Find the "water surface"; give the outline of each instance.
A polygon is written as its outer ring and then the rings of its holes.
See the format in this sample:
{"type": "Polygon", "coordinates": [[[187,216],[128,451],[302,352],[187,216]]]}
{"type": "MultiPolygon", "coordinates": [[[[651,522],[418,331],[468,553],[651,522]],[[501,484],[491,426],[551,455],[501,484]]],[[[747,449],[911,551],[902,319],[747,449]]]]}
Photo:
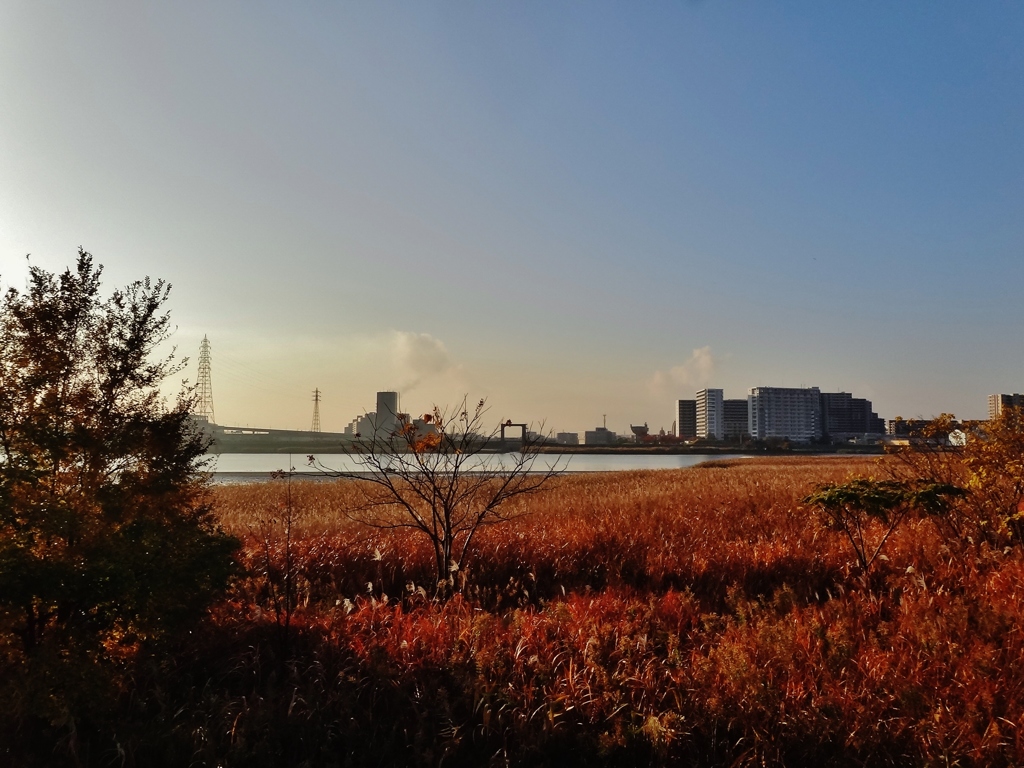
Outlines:
{"type": "MultiPolygon", "coordinates": [[[[719,460],[742,457],[741,455],[721,454],[707,455],[695,454],[540,454],[534,463],[533,471],[546,471],[553,463],[568,472],[592,472],[688,468],[707,460],[719,460]]],[[[268,478],[276,471],[293,469],[297,473],[313,477],[321,472],[308,464],[307,455],[269,454],[227,454],[211,455],[208,470],[214,473],[214,482],[257,481],[268,478]]],[[[364,469],[360,462],[360,456],[349,454],[316,454],[317,462],[340,472],[358,472],[364,469]]],[[[490,469],[510,461],[510,454],[481,454],[473,459],[483,462],[490,469]]]]}

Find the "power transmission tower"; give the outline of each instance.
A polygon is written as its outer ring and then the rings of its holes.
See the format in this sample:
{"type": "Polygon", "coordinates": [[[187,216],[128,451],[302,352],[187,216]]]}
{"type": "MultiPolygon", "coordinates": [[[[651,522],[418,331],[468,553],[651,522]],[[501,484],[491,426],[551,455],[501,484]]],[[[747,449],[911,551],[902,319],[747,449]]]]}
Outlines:
{"type": "Polygon", "coordinates": [[[212,391],[211,368],[211,348],[208,339],[205,335],[200,348],[197,393],[198,398],[195,412],[197,416],[204,417],[211,423],[215,423],[212,391]]]}
{"type": "Polygon", "coordinates": [[[314,408],[311,432],[321,432],[321,427],[319,407],[321,399],[321,395],[318,388],[314,390],[313,398],[314,408]]]}

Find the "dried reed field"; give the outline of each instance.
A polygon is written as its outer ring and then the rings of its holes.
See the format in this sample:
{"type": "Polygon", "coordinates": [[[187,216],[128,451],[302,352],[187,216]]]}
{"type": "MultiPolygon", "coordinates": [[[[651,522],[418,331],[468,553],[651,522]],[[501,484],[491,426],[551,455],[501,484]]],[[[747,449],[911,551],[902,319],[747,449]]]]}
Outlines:
{"type": "Polygon", "coordinates": [[[431,550],[414,531],[367,529],[344,515],[359,493],[352,483],[273,482],[214,488],[214,504],[223,526],[241,540],[244,574],[196,642],[196,661],[181,664],[188,687],[175,726],[190,737],[193,759],[203,765],[232,754],[237,764],[608,765],[1014,765],[1024,763],[1023,563],[1020,548],[952,538],[929,516],[913,516],[896,529],[869,574],[861,571],[842,532],[829,528],[803,499],[821,484],[892,473],[884,458],[739,459],[685,470],[560,476],[544,494],[515,500],[514,520],[482,530],[456,577],[457,595],[436,601],[431,550]]]}

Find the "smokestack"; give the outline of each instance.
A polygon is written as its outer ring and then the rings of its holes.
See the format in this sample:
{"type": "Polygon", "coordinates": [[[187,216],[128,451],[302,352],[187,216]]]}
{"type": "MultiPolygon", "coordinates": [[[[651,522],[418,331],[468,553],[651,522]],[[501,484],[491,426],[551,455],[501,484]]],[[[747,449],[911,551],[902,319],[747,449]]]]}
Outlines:
{"type": "Polygon", "coordinates": [[[397,415],[399,411],[399,393],[392,391],[377,392],[376,411],[376,421],[375,428],[377,432],[383,436],[388,436],[397,429],[397,415]]]}

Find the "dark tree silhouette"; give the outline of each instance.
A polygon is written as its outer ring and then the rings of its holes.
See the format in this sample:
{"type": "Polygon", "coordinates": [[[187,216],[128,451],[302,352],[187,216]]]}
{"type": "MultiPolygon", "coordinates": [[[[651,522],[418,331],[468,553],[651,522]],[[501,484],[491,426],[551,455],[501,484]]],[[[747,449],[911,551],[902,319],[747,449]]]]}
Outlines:
{"type": "Polygon", "coordinates": [[[181,367],[172,358],[155,356],[157,346],[166,341],[170,327],[164,307],[170,286],[147,278],[103,298],[100,291],[101,271],[89,253],[79,250],[76,268],[56,274],[31,266],[25,291],[9,289],[0,304],[0,720],[9,726],[33,718],[57,724],[72,736],[83,713],[93,716],[125,686],[131,661],[191,624],[225,586],[231,572],[236,541],[219,530],[210,512],[203,467],[204,438],[191,419],[188,393],[168,404],[158,386],[181,367]]]}

